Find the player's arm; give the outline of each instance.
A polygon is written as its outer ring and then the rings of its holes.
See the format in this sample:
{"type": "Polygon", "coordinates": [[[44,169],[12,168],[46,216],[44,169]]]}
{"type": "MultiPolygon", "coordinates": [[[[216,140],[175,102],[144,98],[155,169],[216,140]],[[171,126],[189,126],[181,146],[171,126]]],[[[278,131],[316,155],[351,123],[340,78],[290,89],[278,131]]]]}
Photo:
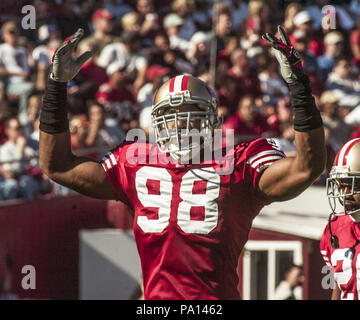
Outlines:
{"type": "Polygon", "coordinates": [[[288,200],[295,197],[301,193],[315,181],[324,170],[326,159],[326,155],[323,126],[320,114],[315,104],[315,101],[312,95],[308,77],[303,72],[300,58],[297,52],[293,47],[284,30],[279,25],[278,29],[281,39],[280,41],[272,35],[268,33],[262,37],[272,46],[276,57],[280,65],[281,73],[289,87],[292,105],[294,109],[294,118],[295,140],[297,152],[295,157],[287,158],[274,162],[263,174],[259,180],[258,187],[259,191],[269,202],[288,200]]]}
{"type": "Polygon", "coordinates": [[[71,80],[78,72],[85,61],[91,56],[91,52],[86,52],[75,61],[72,57],[74,49],[83,35],[83,30],[79,29],[67,42],[62,44],[54,54],[52,68],[48,79],[41,112],[40,121],[39,164],[43,172],[50,178],[58,183],[85,195],[103,199],[116,199],[115,193],[101,165],[97,162],[91,159],[84,157],[78,157],[73,154],[71,150],[69,127],[67,116],[66,104],[67,88],[67,81],[71,80]]]}
{"type": "Polygon", "coordinates": [[[340,300],[341,298],[341,291],[337,283],[335,281],[334,286],[332,293],[331,300],[340,300]]]}

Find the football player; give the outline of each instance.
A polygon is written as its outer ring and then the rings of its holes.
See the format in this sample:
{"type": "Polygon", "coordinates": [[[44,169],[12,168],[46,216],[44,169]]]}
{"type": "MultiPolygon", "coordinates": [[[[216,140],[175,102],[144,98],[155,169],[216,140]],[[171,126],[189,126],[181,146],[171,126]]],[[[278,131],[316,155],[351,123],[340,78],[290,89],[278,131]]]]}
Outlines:
{"type": "Polygon", "coordinates": [[[340,149],[335,158],[334,163],[327,180],[327,195],[332,211],[329,218],[329,222],[325,229],[320,242],[320,250],[326,264],[332,269],[335,283],[332,295],[333,300],[360,300],[360,194],[360,139],[358,138],[349,141],[340,149]],[[339,209],[336,208],[337,204],[341,205],[339,209]]]}
{"type": "Polygon", "coordinates": [[[207,148],[208,139],[219,123],[216,117],[217,101],[211,89],[203,82],[189,75],[179,75],[165,82],[155,94],[152,115],[156,144],[145,142],[125,142],[110,152],[100,163],[87,158],[74,156],[71,151],[66,105],[66,85],[76,74],[91,53],[85,53],[76,60],[72,58],[72,53],[84,32],[80,29],[65,43],[60,46],[54,56],[41,111],[40,167],[53,180],[85,195],[103,199],[114,199],[124,202],[134,210],[134,233],[142,267],[145,299],[239,299],[237,268],[239,255],[247,240],[252,221],[264,205],[294,198],[314,182],[324,169],[326,159],[322,121],[312,96],[308,77],[304,74],[300,59],[283,29],[279,26],[280,40],[271,34],[262,36],[272,47],[279,62],[282,75],[289,86],[295,116],[294,121],[297,156],[289,159],[270,140],[260,139],[233,146],[228,153],[226,158],[233,167],[231,173],[221,174],[221,163],[216,159],[204,161],[203,156],[198,163],[191,160],[207,148]],[[158,161],[134,161],[134,159],[150,159],[156,154],[158,161]],[[171,156],[172,162],[166,160],[171,156]]]}

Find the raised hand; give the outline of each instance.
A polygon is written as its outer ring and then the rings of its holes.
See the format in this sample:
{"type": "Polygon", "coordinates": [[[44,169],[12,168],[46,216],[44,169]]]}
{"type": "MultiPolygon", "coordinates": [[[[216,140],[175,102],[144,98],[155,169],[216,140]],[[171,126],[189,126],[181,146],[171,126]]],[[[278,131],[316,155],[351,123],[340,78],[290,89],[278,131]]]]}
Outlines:
{"type": "Polygon", "coordinates": [[[280,64],[280,68],[281,74],[284,79],[286,83],[290,84],[299,81],[303,80],[304,76],[303,68],[301,60],[298,52],[293,46],[285,30],[279,25],[278,28],[278,32],[280,36],[280,40],[276,38],[273,34],[267,33],[261,37],[270,44],[274,52],[276,58],[280,64]]]}
{"type": "Polygon", "coordinates": [[[84,31],[83,29],[79,28],[76,33],[66,40],[64,42],[56,51],[52,59],[52,63],[50,75],[50,79],[60,82],[65,82],[69,81],[75,77],[81,68],[82,65],[92,56],[92,52],[88,51],[84,53],[76,59],[73,58],[73,54],[81,38],[83,37],[84,31]]]}

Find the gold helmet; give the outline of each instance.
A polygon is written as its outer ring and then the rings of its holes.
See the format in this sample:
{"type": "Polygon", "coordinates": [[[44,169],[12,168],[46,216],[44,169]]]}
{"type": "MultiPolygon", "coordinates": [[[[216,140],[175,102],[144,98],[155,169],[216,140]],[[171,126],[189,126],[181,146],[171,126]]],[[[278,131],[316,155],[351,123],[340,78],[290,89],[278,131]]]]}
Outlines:
{"type": "Polygon", "coordinates": [[[341,147],[335,158],[333,165],[326,183],[327,195],[332,210],[332,214],[336,216],[343,215],[353,214],[360,211],[360,208],[352,207],[346,204],[345,200],[355,194],[360,194],[360,188],[358,188],[360,180],[360,137],[349,141],[341,147]],[[336,212],[336,200],[338,200],[342,206],[341,212],[336,212]],[[340,188],[346,184],[347,188],[340,188]]]}
{"type": "Polygon", "coordinates": [[[217,109],[218,103],[214,91],[199,79],[189,75],[179,75],[165,82],[157,91],[154,97],[154,103],[152,107],[152,123],[155,135],[156,142],[161,152],[169,152],[174,159],[178,160],[189,160],[193,155],[201,149],[206,142],[210,140],[214,129],[218,124],[217,109]],[[183,110],[185,105],[196,105],[198,110],[194,111],[183,110]],[[200,128],[191,128],[190,122],[194,120],[200,122],[200,128]],[[169,122],[175,124],[175,129],[169,128],[169,122]],[[186,125],[179,127],[178,125],[179,121],[186,125]]]}

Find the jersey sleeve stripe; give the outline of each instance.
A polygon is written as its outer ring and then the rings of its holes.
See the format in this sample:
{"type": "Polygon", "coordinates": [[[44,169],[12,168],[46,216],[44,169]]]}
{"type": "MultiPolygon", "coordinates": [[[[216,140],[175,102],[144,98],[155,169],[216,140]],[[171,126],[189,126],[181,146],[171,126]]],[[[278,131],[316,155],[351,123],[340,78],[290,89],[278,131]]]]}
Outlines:
{"type": "Polygon", "coordinates": [[[113,153],[110,154],[110,159],[112,163],[112,164],[114,167],[117,163],[116,159],[113,153]]]}
{"type": "Polygon", "coordinates": [[[268,150],[256,154],[248,159],[247,163],[251,165],[252,163],[256,161],[262,157],[269,155],[280,155],[281,157],[285,157],[285,155],[282,151],[278,150],[268,150]]]}
{"type": "Polygon", "coordinates": [[[266,163],[270,161],[282,159],[283,157],[279,155],[271,155],[273,156],[268,156],[261,158],[258,160],[252,163],[251,165],[253,168],[257,168],[257,167],[266,163]]]}
{"type": "Polygon", "coordinates": [[[327,255],[327,251],[325,250],[320,250],[321,254],[323,255],[327,255]]]}
{"type": "Polygon", "coordinates": [[[105,163],[103,161],[101,164],[105,172],[109,171],[108,170],[108,168],[107,168],[105,163]]]}

